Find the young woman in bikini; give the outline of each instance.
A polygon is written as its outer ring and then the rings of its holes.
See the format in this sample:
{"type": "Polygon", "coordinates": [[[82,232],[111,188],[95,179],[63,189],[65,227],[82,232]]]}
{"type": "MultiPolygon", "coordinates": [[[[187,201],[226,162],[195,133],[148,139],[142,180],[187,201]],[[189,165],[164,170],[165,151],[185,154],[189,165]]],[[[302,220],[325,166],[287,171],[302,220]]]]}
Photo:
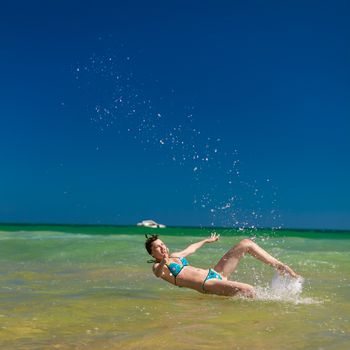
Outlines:
{"type": "Polygon", "coordinates": [[[230,274],[234,272],[241,258],[247,253],[266,264],[270,265],[278,270],[281,274],[288,274],[293,277],[299,276],[289,267],[273,257],[250,239],[243,239],[236,245],[226,252],[213,269],[203,269],[194,267],[189,265],[185,257],[195,252],[205,244],[218,241],[219,235],[212,233],[211,237],[190,245],[184,250],[170,254],[169,250],[162,240],[160,240],[157,235],[146,236],[145,246],[149,254],[155,259],[153,267],[153,272],[156,277],[160,277],[168,282],[177,286],[190,288],[202,293],[206,293],[227,296],[241,295],[246,297],[253,298],[255,294],[253,286],[244,283],[228,280],[230,274]]]}

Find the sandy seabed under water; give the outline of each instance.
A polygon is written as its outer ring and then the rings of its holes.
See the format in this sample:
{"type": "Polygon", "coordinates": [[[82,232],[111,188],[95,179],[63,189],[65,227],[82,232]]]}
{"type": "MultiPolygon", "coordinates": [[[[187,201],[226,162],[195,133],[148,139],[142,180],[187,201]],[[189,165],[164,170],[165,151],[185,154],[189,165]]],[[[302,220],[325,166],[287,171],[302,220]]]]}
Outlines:
{"type": "MultiPolygon", "coordinates": [[[[121,234],[101,235],[74,234],[49,231],[25,231],[11,232],[1,231],[0,236],[0,349],[7,349],[160,349],[320,349],[348,350],[350,342],[350,261],[348,257],[350,249],[350,235],[344,235],[344,239],[292,237],[271,237],[257,242],[267,250],[292,267],[305,278],[304,282],[293,286],[288,281],[274,278],[274,270],[249,257],[243,258],[233,279],[256,285],[258,296],[257,300],[249,300],[205,295],[170,285],[152,275],[151,266],[145,262],[148,258],[143,246],[144,238],[140,235],[121,234]]],[[[227,250],[244,236],[225,236],[218,242],[204,247],[188,259],[191,264],[205,268],[212,267],[227,250]]],[[[166,243],[175,251],[202,238],[200,236],[163,236],[166,243]]]]}

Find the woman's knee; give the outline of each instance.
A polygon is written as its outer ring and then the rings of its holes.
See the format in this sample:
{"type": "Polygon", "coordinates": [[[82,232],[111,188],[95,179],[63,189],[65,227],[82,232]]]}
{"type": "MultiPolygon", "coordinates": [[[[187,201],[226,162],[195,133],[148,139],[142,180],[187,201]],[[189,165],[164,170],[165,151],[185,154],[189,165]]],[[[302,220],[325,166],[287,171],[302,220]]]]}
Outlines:
{"type": "Polygon", "coordinates": [[[241,240],[238,245],[242,248],[244,248],[246,250],[250,248],[252,246],[253,242],[251,239],[247,238],[246,238],[242,240],[241,240]]]}
{"type": "Polygon", "coordinates": [[[247,298],[254,298],[255,296],[255,291],[253,287],[249,285],[243,286],[245,287],[240,288],[240,290],[238,294],[247,298]]]}

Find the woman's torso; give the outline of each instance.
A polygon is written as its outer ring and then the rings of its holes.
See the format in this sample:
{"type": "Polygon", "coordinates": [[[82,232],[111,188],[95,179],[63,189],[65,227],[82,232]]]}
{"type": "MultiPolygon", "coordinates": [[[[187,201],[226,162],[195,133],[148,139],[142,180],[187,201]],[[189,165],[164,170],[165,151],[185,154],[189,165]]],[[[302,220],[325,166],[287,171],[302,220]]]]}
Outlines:
{"type": "Polygon", "coordinates": [[[183,266],[183,262],[181,261],[180,257],[171,257],[169,263],[164,266],[163,271],[161,278],[177,286],[181,287],[185,287],[197,290],[202,292],[202,286],[205,279],[208,273],[208,269],[203,269],[194,267],[189,265],[183,266]],[[171,271],[171,267],[176,267],[177,263],[181,268],[179,272],[174,270],[174,275],[171,271]]]}

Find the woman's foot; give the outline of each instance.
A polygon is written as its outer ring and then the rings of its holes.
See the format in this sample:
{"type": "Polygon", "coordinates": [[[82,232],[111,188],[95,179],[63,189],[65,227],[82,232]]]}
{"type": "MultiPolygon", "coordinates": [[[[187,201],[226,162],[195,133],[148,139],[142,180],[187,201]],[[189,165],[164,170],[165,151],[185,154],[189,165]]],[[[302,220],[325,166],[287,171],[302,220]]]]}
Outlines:
{"type": "Polygon", "coordinates": [[[279,262],[276,266],[278,272],[282,275],[289,275],[294,278],[296,278],[300,276],[292,270],[289,266],[279,262]]]}

